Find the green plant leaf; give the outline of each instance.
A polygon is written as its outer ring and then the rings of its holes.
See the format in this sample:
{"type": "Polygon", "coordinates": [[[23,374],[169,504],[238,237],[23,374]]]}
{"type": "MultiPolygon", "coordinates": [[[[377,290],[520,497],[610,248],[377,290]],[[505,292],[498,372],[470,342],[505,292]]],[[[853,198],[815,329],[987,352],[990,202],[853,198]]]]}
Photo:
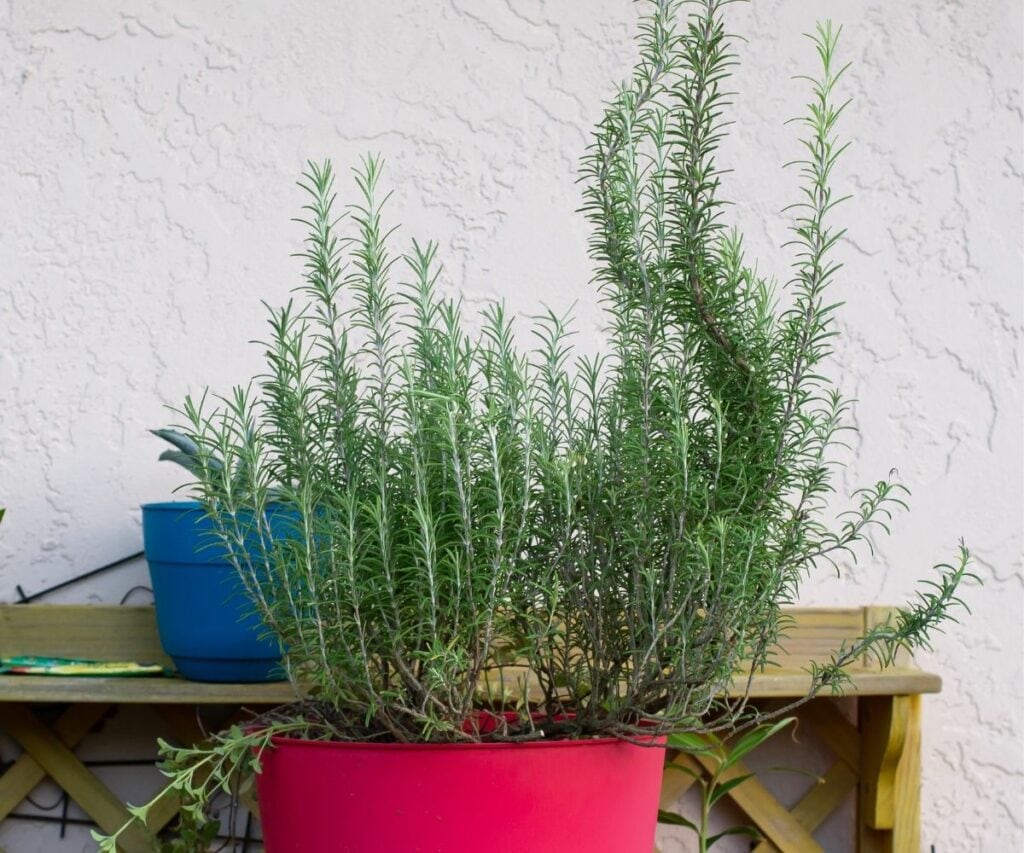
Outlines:
{"type": "Polygon", "coordinates": [[[707,849],[709,849],[718,841],[724,837],[734,835],[745,835],[757,841],[763,840],[763,836],[759,831],[752,827],[748,826],[735,826],[713,835],[708,838],[706,842],[707,849]]]}
{"type": "Polygon", "coordinates": [[[689,754],[705,754],[713,751],[713,745],[700,735],[690,732],[672,733],[667,740],[667,745],[671,748],[676,749],[689,754]]]}
{"type": "Polygon", "coordinates": [[[696,780],[703,780],[703,774],[696,770],[672,762],[665,765],[664,770],[667,771],[671,770],[672,771],[681,772],[696,780]]]}
{"type": "Polygon", "coordinates": [[[682,826],[690,829],[695,832],[700,832],[695,824],[684,817],[674,812],[659,809],[658,814],[658,822],[664,824],[682,826]]]}
{"type": "Polygon", "coordinates": [[[727,769],[743,759],[746,755],[787,726],[794,722],[795,718],[790,717],[777,721],[770,725],[758,726],[741,738],[729,751],[728,756],[722,764],[722,770],[727,769]]]}
{"type": "Polygon", "coordinates": [[[145,823],[149,809],[149,805],[135,806],[130,804],[125,807],[129,814],[141,823],[145,823]]]}
{"type": "Polygon", "coordinates": [[[742,784],[754,776],[753,772],[732,778],[725,782],[715,785],[713,790],[709,798],[709,803],[712,805],[735,788],[742,784]]]}

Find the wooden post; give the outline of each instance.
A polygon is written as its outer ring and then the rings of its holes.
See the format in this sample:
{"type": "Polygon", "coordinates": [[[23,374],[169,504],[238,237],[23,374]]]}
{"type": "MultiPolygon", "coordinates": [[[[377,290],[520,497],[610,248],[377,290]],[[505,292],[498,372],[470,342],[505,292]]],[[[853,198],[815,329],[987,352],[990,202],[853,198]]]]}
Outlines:
{"type": "Polygon", "coordinates": [[[859,699],[859,713],[862,741],[859,828],[861,853],[919,853],[920,839],[920,785],[921,697],[916,696],[868,697],[859,699]]]}

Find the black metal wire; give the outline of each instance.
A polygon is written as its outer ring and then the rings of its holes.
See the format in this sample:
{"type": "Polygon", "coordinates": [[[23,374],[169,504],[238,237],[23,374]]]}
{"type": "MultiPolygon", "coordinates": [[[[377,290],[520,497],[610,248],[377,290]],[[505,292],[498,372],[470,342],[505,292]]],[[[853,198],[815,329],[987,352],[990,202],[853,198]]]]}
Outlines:
{"type": "Polygon", "coordinates": [[[145,591],[152,593],[153,591],[151,587],[140,584],[129,589],[122,597],[119,602],[119,605],[124,605],[128,600],[132,594],[138,591],[145,591]]]}
{"type": "Polygon", "coordinates": [[[62,791],[58,794],[58,798],[50,805],[44,805],[40,803],[31,795],[26,795],[25,800],[31,804],[35,808],[43,812],[51,811],[59,807],[62,803],[67,793],[62,791]]]}
{"type": "Polygon", "coordinates": [[[80,582],[144,556],[144,551],[140,551],[114,561],[31,594],[26,594],[21,585],[17,583],[15,590],[18,596],[17,604],[26,604],[48,595],[66,587],[80,582]]]}
{"type": "Polygon", "coordinates": [[[251,811],[247,812],[244,834],[242,841],[241,853],[248,853],[250,840],[256,840],[250,837],[253,817],[251,811]]]}
{"type": "Polygon", "coordinates": [[[66,836],[67,823],[68,819],[69,798],[67,792],[63,792],[62,801],[61,821],[60,830],[60,838],[63,840],[66,836]]]}

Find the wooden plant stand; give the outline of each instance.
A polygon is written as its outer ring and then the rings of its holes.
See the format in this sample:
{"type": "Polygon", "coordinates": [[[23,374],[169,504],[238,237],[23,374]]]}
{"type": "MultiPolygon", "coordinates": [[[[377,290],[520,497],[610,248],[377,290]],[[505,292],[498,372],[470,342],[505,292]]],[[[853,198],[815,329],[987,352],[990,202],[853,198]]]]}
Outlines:
{"type": "MultiPolygon", "coordinates": [[[[920,726],[921,694],[939,692],[941,680],[902,661],[883,671],[866,664],[853,671],[846,693],[858,699],[858,726],[854,726],[825,698],[807,705],[806,717],[837,759],[818,784],[791,809],[784,808],[757,779],[751,779],[728,794],[766,837],[757,850],[796,853],[821,850],[812,833],[852,790],[857,789],[859,835],[857,849],[866,852],[919,853],[920,726]]],[[[0,777],[0,821],[6,818],[43,779],[51,778],[108,834],[129,820],[124,804],[75,754],[75,748],[105,716],[120,705],[150,705],[164,724],[159,734],[183,745],[203,740],[195,711],[201,705],[260,708],[289,702],[295,698],[288,684],[208,684],[163,677],[122,678],[0,675],[0,730],[16,741],[24,751],[0,777]],[[63,707],[55,721],[47,725],[36,713],[40,704],[63,707]]],[[[27,655],[170,664],[159,645],[152,607],[84,605],[0,605],[0,657],[27,655]]],[[[776,669],[754,678],[751,695],[759,700],[802,697],[808,684],[807,661],[825,659],[841,642],[852,640],[889,613],[885,608],[858,609],[797,609],[776,669]]],[[[669,809],[692,780],[684,773],[667,773],[661,803],[669,809]]],[[[175,819],[180,805],[168,796],[151,811],[150,828],[157,831],[175,819]]],[[[151,850],[144,832],[135,829],[122,835],[121,848],[129,853],[151,850]]],[[[671,761],[698,766],[690,756],[676,755],[671,761]]],[[[735,773],[748,772],[738,764],[735,773]]]]}
{"type": "MultiPolygon", "coordinates": [[[[828,696],[816,698],[799,710],[802,725],[809,725],[834,757],[832,765],[796,804],[787,810],[756,777],[741,784],[726,795],[761,833],[765,839],[753,849],[760,853],[818,853],[823,850],[812,834],[852,793],[856,794],[857,822],[856,850],[860,853],[920,853],[921,694],[940,692],[941,678],[913,667],[907,656],[884,670],[867,661],[850,670],[850,681],[843,694],[857,701],[857,725],[851,723],[828,696]]],[[[794,619],[777,660],[779,667],[755,677],[749,695],[758,700],[785,700],[804,696],[810,679],[805,669],[811,660],[825,661],[842,642],[851,642],[890,616],[891,608],[870,607],[858,609],[797,608],[790,612],[794,619]]],[[[694,781],[687,773],[665,773],[660,807],[671,810],[694,781]]],[[[705,774],[711,762],[683,754],[670,755],[668,760],[705,774]]],[[[730,770],[723,781],[751,772],[742,761],[730,770]]],[[[731,692],[740,695],[739,685],[731,692]]]]}

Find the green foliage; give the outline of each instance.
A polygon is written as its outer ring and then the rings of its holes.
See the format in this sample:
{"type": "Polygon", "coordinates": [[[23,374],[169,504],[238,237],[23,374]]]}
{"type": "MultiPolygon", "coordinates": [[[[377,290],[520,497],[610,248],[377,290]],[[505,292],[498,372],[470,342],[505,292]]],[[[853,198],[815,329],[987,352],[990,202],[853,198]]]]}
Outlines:
{"type": "MultiPolygon", "coordinates": [[[[780,286],[746,260],[741,235],[725,227],[717,149],[726,129],[727,79],[736,60],[720,14],[726,0],[649,0],[634,74],[609,104],[583,160],[584,213],[592,225],[591,253],[610,328],[606,353],[595,359],[576,357],[565,320],[548,312],[535,321],[525,348],[500,304],[466,323],[460,302],[444,295],[433,242],[395,253],[378,159],[368,158],[355,170],[356,202],[339,209],[331,164],[311,165],[302,179],[305,279],[292,302],[269,311],[265,373],[225,396],[187,399],[181,413],[197,492],[261,616],[287,649],[286,668],[337,737],[417,742],[479,740],[483,735],[465,726],[479,708],[506,704],[487,681],[515,662],[537,698],[489,738],[727,732],[761,722],[744,697],[724,699],[730,681],[767,665],[801,581],[813,569],[856,557],[872,531],[885,531],[906,490],[887,479],[859,491],[853,508],[833,516],[834,447],[840,444],[849,404],[825,375],[838,303],[828,294],[839,270],[832,176],[839,156],[837,32],[826,23],[811,37],[820,63],[804,118],[788,277],[780,286]],[[271,538],[269,507],[279,500],[294,512],[294,536],[271,538]]],[[[969,559],[965,549],[901,615],[814,669],[809,695],[839,684],[844,666],[870,652],[888,661],[901,647],[919,647],[949,614],[969,559]]]]}
{"type": "Polygon", "coordinates": [[[209,818],[204,815],[198,818],[193,813],[184,813],[178,819],[169,837],[156,843],[154,848],[161,853],[205,853],[210,850],[217,838],[221,825],[219,820],[209,818]]]}
{"type": "MultiPolygon", "coordinates": [[[[854,559],[903,504],[905,488],[886,478],[857,492],[853,508],[835,514],[829,507],[849,402],[825,375],[839,302],[828,294],[841,267],[833,254],[845,231],[833,222],[840,202],[830,184],[840,155],[837,32],[826,23],[811,37],[819,62],[802,128],[788,278],[779,286],[745,257],[741,235],[725,226],[718,147],[726,129],[727,81],[736,59],[720,13],[728,0],[648,0],[634,74],[608,104],[583,161],[584,213],[592,225],[591,254],[609,325],[606,353],[594,358],[575,356],[566,319],[547,311],[537,318],[524,348],[500,303],[466,323],[461,302],[444,295],[435,244],[414,242],[406,252],[394,251],[379,160],[368,157],[354,172],[356,202],[340,208],[331,163],[311,164],[303,177],[304,281],[288,305],[269,309],[264,372],[247,387],[185,400],[180,430],[158,431],[196,478],[195,489],[268,629],[283,640],[289,677],[310,697],[290,717],[300,729],[315,716],[318,736],[415,742],[669,733],[679,749],[718,749],[715,731],[746,731],[704,792],[708,808],[737,781],[720,779],[736,758],[774,731],[743,697],[727,698],[727,686],[766,667],[785,624],[781,606],[795,602],[808,571],[854,559]],[[510,707],[495,685],[515,671],[532,691],[515,718],[486,736],[468,724],[480,709],[510,707]],[[292,537],[270,536],[271,503],[291,509],[292,537]]],[[[965,548],[897,617],[814,667],[808,696],[841,686],[844,668],[867,653],[889,662],[900,648],[919,648],[949,616],[969,561],[965,548]]],[[[206,750],[169,752],[172,783],[199,811],[215,790],[248,769],[257,735],[233,731],[206,750]]]]}
{"type": "Polygon", "coordinates": [[[685,773],[693,778],[699,787],[700,795],[699,823],[695,823],[675,812],[660,809],[658,819],[660,823],[685,827],[697,834],[699,853],[704,853],[722,838],[732,835],[746,835],[756,840],[762,839],[760,833],[751,826],[734,826],[714,834],[709,834],[709,818],[712,807],[731,791],[753,777],[752,773],[737,773],[734,768],[751,752],[777,733],[795,722],[794,718],[784,718],[773,723],[756,725],[734,740],[722,739],[710,733],[699,735],[687,733],[670,735],[668,739],[669,748],[700,757],[709,765],[706,773],[673,763],[667,766],[668,771],[685,773]]]}
{"type": "MultiPolygon", "coordinates": [[[[858,506],[832,520],[828,511],[834,468],[830,452],[843,428],[847,403],[824,374],[837,306],[826,293],[840,267],[831,254],[844,232],[831,223],[838,199],[829,184],[838,157],[836,32],[826,23],[812,38],[820,63],[803,129],[790,280],[779,289],[745,260],[741,236],[725,228],[716,149],[725,129],[726,81],[734,59],[716,0],[697,3],[689,16],[677,0],[655,0],[641,28],[639,65],[605,112],[583,163],[585,214],[593,225],[591,252],[610,325],[608,354],[596,359],[575,358],[565,321],[548,312],[534,322],[531,347],[522,348],[500,304],[485,310],[472,336],[459,302],[441,294],[435,244],[414,242],[404,255],[392,250],[378,159],[367,158],[355,172],[357,202],[338,211],[332,166],[311,164],[304,178],[305,281],[289,304],[270,311],[265,374],[221,399],[186,400],[182,437],[199,493],[267,625],[285,642],[290,676],[308,686],[347,736],[386,736],[403,742],[475,739],[462,725],[476,707],[502,701],[479,687],[511,659],[523,665],[542,700],[499,736],[604,733],[731,727],[745,720],[746,702],[721,699],[737,669],[765,666],[780,633],[780,607],[795,600],[802,577],[815,566],[853,555],[872,528],[884,529],[905,490],[886,480],[858,492],[858,506]],[[294,537],[271,539],[267,509],[276,500],[290,505],[299,519],[294,537]]],[[[888,660],[900,646],[918,646],[946,615],[966,566],[965,553],[907,613],[815,669],[812,692],[839,681],[844,666],[869,650],[888,660]]]]}
{"type": "Polygon", "coordinates": [[[205,809],[218,792],[234,797],[239,787],[248,785],[259,771],[262,753],[269,745],[272,737],[298,733],[307,738],[324,737],[323,730],[304,720],[285,723],[273,722],[248,731],[234,725],[224,733],[214,736],[208,744],[192,747],[176,747],[158,738],[160,754],[163,760],[159,767],[170,783],[147,804],[127,807],[132,819],[109,837],[93,830],[91,834],[101,853],[117,853],[117,840],[135,822],[145,826],[151,808],[167,796],[176,795],[181,799],[181,816],[175,837],[165,841],[153,839],[153,848],[172,853],[196,853],[207,850],[219,830],[219,823],[208,816],[205,809]]]}

